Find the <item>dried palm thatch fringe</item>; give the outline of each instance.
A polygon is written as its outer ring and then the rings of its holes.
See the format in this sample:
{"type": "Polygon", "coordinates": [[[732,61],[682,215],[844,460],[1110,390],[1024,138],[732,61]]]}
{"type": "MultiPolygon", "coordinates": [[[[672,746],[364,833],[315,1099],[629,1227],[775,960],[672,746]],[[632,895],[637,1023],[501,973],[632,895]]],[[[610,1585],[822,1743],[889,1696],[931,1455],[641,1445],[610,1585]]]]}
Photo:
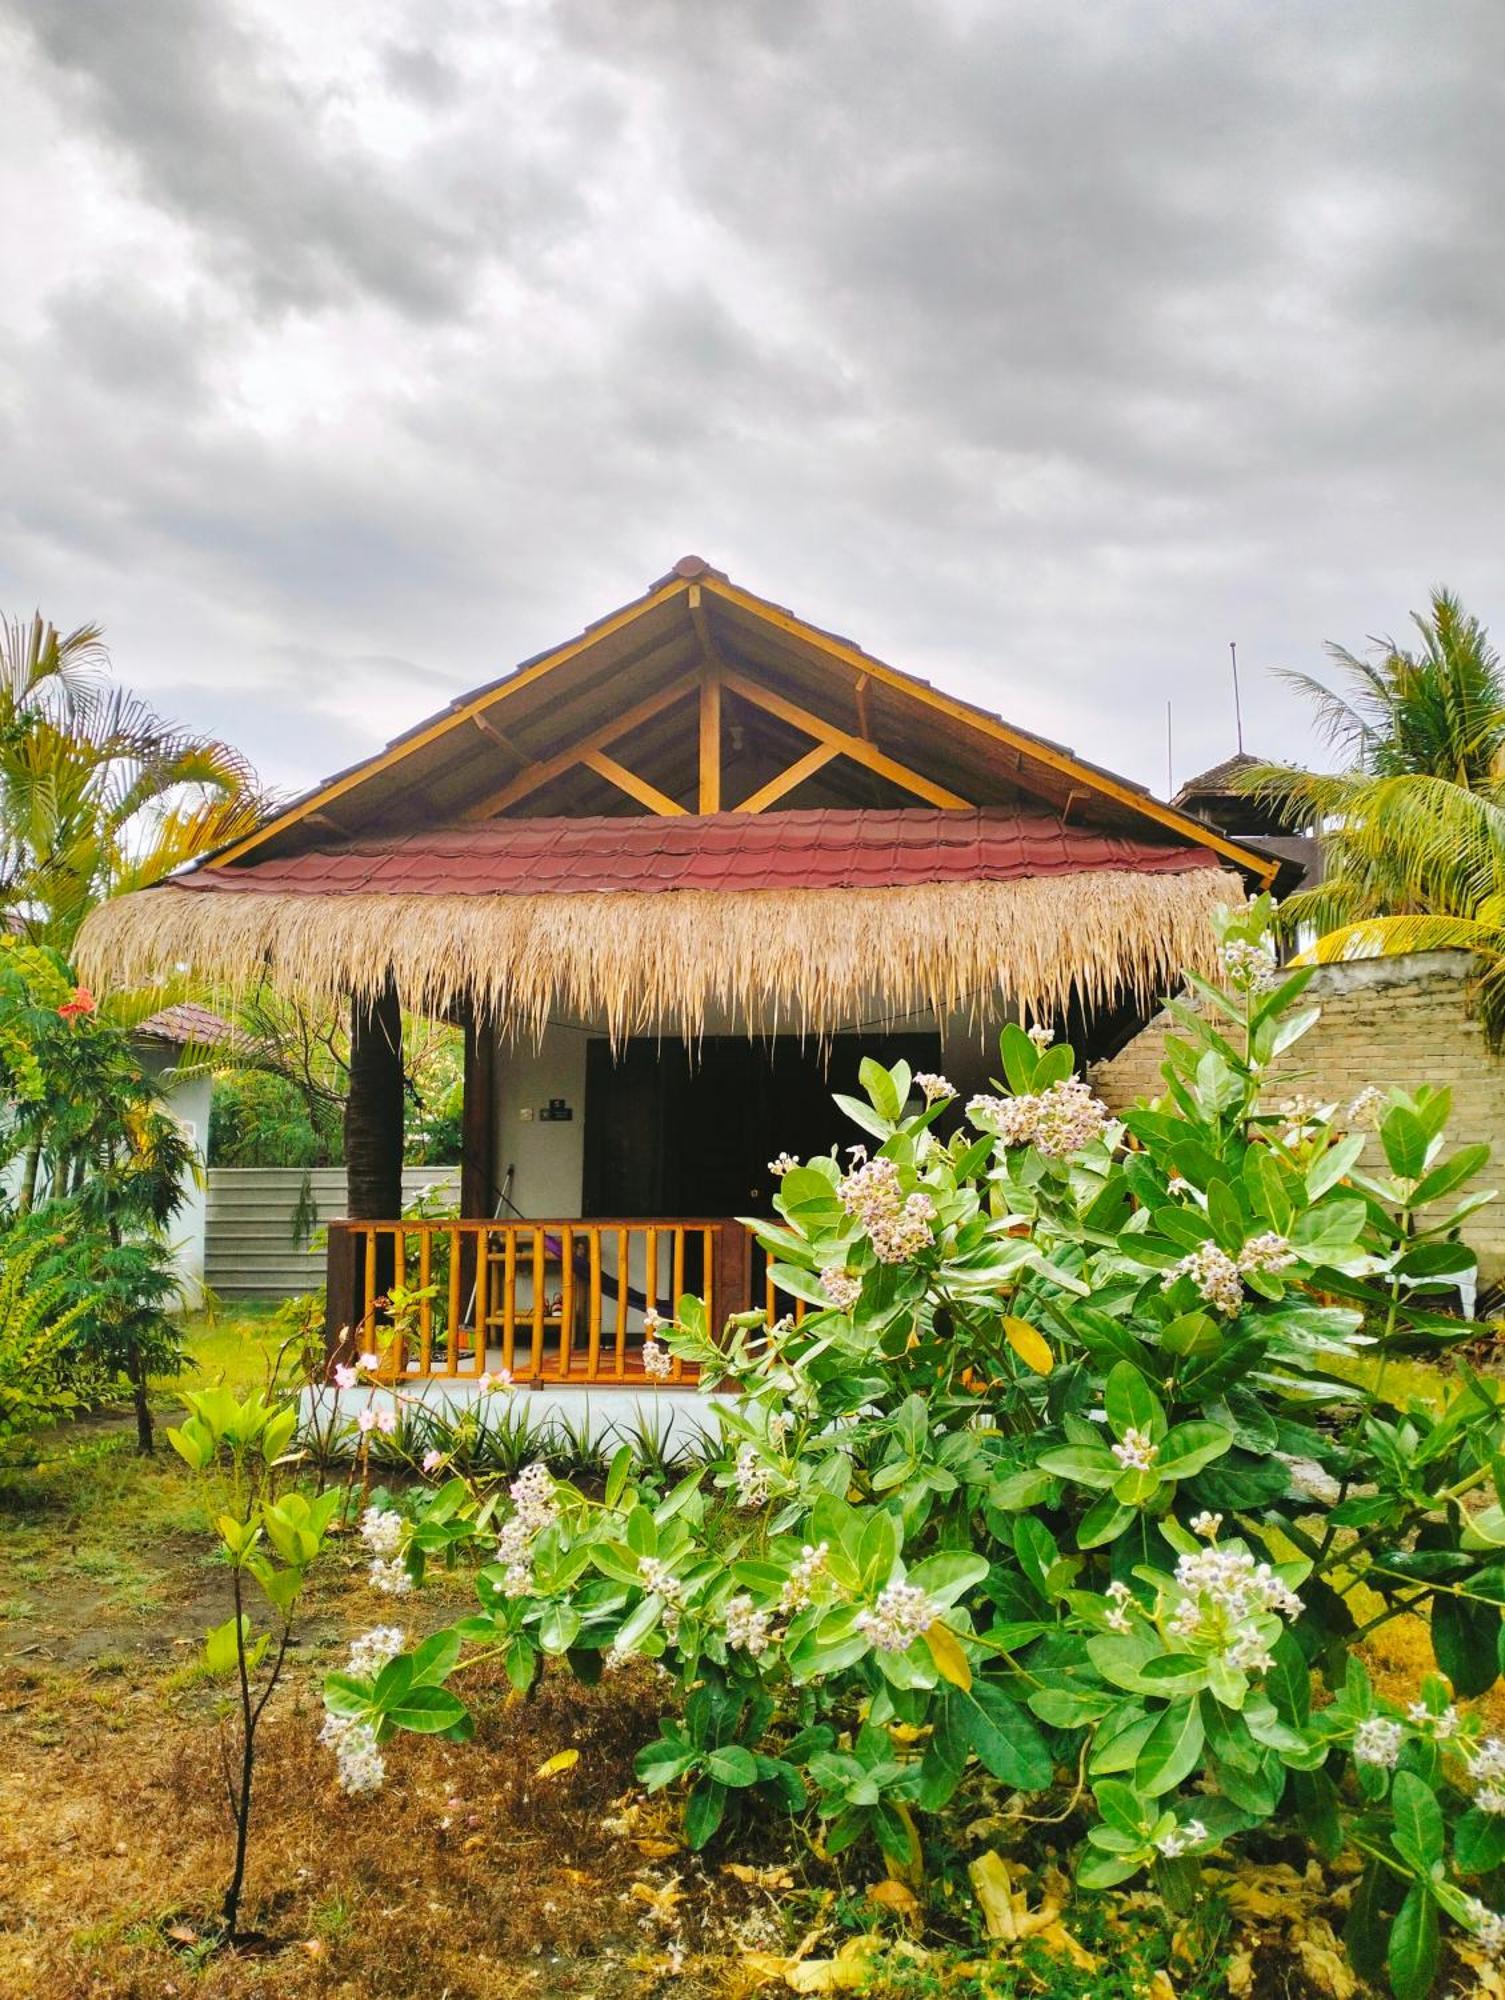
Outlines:
{"type": "Polygon", "coordinates": [[[1151,1001],[1186,967],[1208,970],[1215,954],[1212,912],[1243,897],[1237,876],[1201,867],[1178,873],[1097,872],[1022,880],[847,890],[558,894],[485,896],[248,893],[208,895],[166,885],[109,902],[90,916],[79,941],[80,974],[97,987],[137,987],[190,970],[231,997],[264,983],[322,1009],[381,989],[389,972],[410,1011],[437,1015],[466,1000],[513,1031],[540,1034],[552,1012],[603,1023],[614,1039],[656,1030],[696,1035],[728,1018],[754,1032],[833,1033],[876,1005],[897,1018],[924,1010],[977,1013],[1004,998],[1040,1017],[1060,1012],[1074,988],[1089,1005],[1124,993],[1151,1001]]]}

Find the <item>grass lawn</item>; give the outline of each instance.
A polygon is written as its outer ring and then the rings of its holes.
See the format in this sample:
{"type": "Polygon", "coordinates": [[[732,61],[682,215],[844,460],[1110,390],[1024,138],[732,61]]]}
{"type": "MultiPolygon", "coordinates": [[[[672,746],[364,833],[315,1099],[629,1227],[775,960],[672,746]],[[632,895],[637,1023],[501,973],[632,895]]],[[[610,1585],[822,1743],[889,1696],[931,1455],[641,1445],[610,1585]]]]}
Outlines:
{"type": "MultiPolygon", "coordinates": [[[[835,1873],[772,1826],[737,1856],[740,1874],[682,1851],[669,1804],[644,1799],[632,1779],[632,1753],[655,1731],[656,1685],[647,1669],[611,1677],[595,1692],[555,1679],[524,1704],[486,1667],[468,1682],[480,1722],[477,1743],[459,1747],[404,1736],[389,1752],[389,1784],[373,1800],[349,1800],[334,1785],[332,1757],[317,1745],[320,1680],[358,1631],[396,1621],[421,1635],[474,1603],[466,1578],[440,1579],[411,1601],[373,1598],[357,1538],[342,1537],[312,1583],[293,1666],[266,1725],[246,1914],[280,1949],[209,1956],[196,1941],[222,1890],[230,1842],[219,1769],[221,1691],[196,1671],[202,1632],[228,1615],[225,1573],[213,1554],[217,1485],[185,1468],[164,1441],[155,1460],[137,1459],[127,1418],[109,1414],[49,1434],[38,1466],[0,1474],[0,1996],[117,1997],[426,1996],[426,2000],[502,2000],[502,1996],[750,1995],[749,1952],[787,1953],[808,1932],[832,1950],[831,1919],[843,1902],[874,1917],[862,1898],[877,1869],[854,1852],[835,1873]],[[565,1748],[581,1753],[572,1768],[545,1776],[540,1767],[565,1748]]],[[[1188,1967],[1159,1987],[1118,1966],[1091,1985],[934,1985],[928,1972],[869,1993],[986,2000],[1071,1993],[1207,2000],[1225,1987],[1188,1967]]],[[[280,1343],[266,1313],[195,1322],[189,1383],[263,1384],[280,1343]]],[[[1410,1691],[1432,1663],[1425,1626],[1402,1620],[1375,1635],[1369,1662],[1390,1693],[1410,1691]]],[[[1303,1878],[1273,1871],[1273,1905],[1298,1909],[1303,1878]]],[[[174,1421],[181,1382],[154,1386],[158,1419],[174,1421]]],[[[1438,1381],[1420,1370],[1415,1392],[1432,1393],[1438,1381]]]]}

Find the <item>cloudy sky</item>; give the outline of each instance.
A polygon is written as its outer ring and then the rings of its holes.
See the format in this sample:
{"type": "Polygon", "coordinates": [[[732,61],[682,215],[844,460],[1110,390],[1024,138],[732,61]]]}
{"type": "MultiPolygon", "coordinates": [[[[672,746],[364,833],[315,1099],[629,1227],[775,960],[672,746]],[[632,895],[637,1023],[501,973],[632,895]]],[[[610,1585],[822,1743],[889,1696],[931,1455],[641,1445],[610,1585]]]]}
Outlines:
{"type": "Polygon", "coordinates": [[[1163,787],[1165,701],[1173,702],[1178,780],[1232,749],[1227,642],[1238,639],[1251,748],[1305,754],[1306,713],[1268,670],[1321,664],[1321,641],[1396,629],[1441,579],[1505,631],[1500,569],[1505,418],[1505,6],[1481,0],[626,0],[0,0],[4,229],[0,233],[0,607],[105,625],[119,673],[178,716],[239,739],[279,786],[301,785],[640,590],[683,552],[1096,759],[1163,787]]]}

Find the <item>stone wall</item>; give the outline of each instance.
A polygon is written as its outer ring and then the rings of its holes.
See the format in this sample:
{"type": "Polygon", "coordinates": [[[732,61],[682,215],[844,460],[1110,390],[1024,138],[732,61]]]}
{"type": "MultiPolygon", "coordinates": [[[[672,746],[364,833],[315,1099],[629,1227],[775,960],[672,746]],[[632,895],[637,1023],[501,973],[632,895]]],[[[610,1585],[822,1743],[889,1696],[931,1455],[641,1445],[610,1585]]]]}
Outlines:
{"type": "MultiPolygon", "coordinates": [[[[1344,1107],[1367,1084],[1413,1089],[1423,1083],[1450,1087],[1455,1101],[1448,1135],[1452,1144],[1485,1141],[1494,1147],[1495,1159],[1468,1189],[1499,1186],[1505,1196],[1505,1062],[1489,1055],[1467,997],[1473,961],[1467,953],[1437,952],[1319,967],[1308,990],[1307,1001],[1322,1005],[1322,1019],[1271,1068],[1274,1101],[1297,1090],[1344,1107]]],[[[1116,1057],[1093,1071],[1095,1089],[1114,1110],[1162,1092],[1160,1069],[1169,1018],[1161,1014],[1116,1057]]],[[[1479,1255],[1482,1283],[1505,1280],[1505,1201],[1502,1197],[1471,1218],[1463,1233],[1479,1255]]]]}

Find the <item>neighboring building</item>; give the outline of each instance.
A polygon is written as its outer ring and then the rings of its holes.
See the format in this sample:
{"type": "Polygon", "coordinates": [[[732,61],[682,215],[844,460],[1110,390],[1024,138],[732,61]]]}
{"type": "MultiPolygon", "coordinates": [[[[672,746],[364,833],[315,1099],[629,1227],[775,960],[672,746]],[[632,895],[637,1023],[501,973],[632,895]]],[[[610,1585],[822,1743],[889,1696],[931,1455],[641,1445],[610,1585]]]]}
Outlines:
{"type": "Polygon", "coordinates": [[[641,1385],[644,1314],[688,1288],[710,1294],[713,1319],[756,1300],[780,1311],[738,1217],[767,1211],[774,1154],[822,1150],[852,1137],[829,1092],[854,1087],[862,1053],[945,1071],[966,1090],[986,1083],[1003,1019],[1066,1021],[1090,1052],[1127,1016],[1138,1025],[1184,964],[1212,965],[1214,907],[1276,880],[1281,863],[1059,747],[890,667],[687,557],[636,602],[428,719],[194,870],[95,913],[80,944],[94,982],[138,984],[186,961],[208,982],[269,982],[324,1008],[353,996],[347,1218],[330,1229],[330,1331],[380,1342],[379,1299],[396,1276],[434,1293],[394,1369],[472,1383],[486,1366],[571,1385],[641,1385]],[[463,1022],[468,1053],[460,1218],[401,1223],[401,1008],[463,1022]]]}
{"type": "Polygon", "coordinates": [[[1253,771],[1266,767],[1267,761],[1241,751],[1183,784],[1171,802],[1179,809],[1280,864],[1273,886],[1278,897],[1318,885],[1322,878],[1321,842],[1284,808],[1243,788],[1239,781],[1253,771]]]}
{"type": "Polygon", "coordinates": [[[170,1238],[184,1304],[192,1309],[203,1301],[206,1258],[206,1202],[204,1178],[208,1154],[213,1078],[207,1057],[239,1040],[240,1031],[209,1009],[193,1003],[177,1003],[154,1014],[132,1031],[132,1044],[145,1072],[154,1079],[164,1104],[192,1141],[198,1168],[185,1183],[183,1203],[170,1226],[170,1238]]]}

